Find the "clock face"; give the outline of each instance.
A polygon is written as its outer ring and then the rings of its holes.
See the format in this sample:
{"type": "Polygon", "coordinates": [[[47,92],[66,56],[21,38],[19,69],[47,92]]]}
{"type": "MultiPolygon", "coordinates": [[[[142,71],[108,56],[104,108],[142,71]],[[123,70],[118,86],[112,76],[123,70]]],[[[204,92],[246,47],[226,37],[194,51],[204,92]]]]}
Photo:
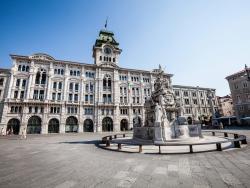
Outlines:
{"type": "Polygon", "coordinates": [[[109,54],[111,54],[112,51],[111,48],[107,47],[104,48],[104,53],[109,54]]]}

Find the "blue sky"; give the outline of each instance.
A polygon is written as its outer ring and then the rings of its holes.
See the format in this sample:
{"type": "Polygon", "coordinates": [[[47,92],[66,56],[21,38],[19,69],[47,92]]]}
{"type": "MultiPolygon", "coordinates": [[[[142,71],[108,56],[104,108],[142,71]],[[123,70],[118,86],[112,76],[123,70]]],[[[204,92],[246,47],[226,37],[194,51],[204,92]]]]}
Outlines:
{"type": "Polygon", "coordinates": [[[109,16],[108,29],[114,32],[117,40],[123,50],[118,66],[131,68],[151,70],[161,64],[167,72],[174,74],[173,84],[209,87],[217,89],[217,95],[225,95],[229,93],[228,83],[224,78],[228,75],[244,68],[245,63],[250,66],[250,1],[210,0],[197,1],[185,0],[170,1],[166,0],[122,0],[73,0],[38,0],[28,1],[0,0],[0,66],[4,68],[11,68],[11,61],[8,54],[29,55],[38,52],[47,53],[57,59],[77,61],[88,63],[93,63],[92,52],[92,47],[100,29],[104,27],[106,17],[109,16]]]}

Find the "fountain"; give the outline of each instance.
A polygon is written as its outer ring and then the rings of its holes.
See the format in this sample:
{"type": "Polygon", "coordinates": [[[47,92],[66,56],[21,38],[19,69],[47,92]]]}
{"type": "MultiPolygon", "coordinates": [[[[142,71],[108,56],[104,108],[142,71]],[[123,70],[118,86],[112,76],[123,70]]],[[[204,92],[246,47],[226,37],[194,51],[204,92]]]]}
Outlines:
{"type": "Polygon", "coordinates": [[[200,125],[188,125],[184,117],[180,117],[182,108],[181,107],[180,102],[176,100],[174,93],[170,84],[168,80],[164,76],[164,72],[159,65],[159,73],[157,78],[154,83],[154,90],[152,93],[151,97],[147,99],[144,105],[145,111],[145,122],[144,126],[140,126],[138,114],[134,120],[133,133],[133,139],[140,141],[151,141],[155,144],[159,144],[169,142],[181,142],[181,141],[202,139],[203,138],[200,125]]]}

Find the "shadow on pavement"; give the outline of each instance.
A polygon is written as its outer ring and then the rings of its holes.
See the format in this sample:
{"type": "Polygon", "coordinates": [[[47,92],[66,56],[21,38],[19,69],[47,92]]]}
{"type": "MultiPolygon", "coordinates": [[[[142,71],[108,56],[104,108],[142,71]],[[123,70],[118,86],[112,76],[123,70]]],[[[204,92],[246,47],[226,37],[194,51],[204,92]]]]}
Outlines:
{"type": "Polygon", "coordinates": [[[68,141],[64,142],[59,142],[59,144],[88,144],[97,145],[102,141],[98,140],[89,140],[87,141],[70,141],[66,142],[68,141]]]}

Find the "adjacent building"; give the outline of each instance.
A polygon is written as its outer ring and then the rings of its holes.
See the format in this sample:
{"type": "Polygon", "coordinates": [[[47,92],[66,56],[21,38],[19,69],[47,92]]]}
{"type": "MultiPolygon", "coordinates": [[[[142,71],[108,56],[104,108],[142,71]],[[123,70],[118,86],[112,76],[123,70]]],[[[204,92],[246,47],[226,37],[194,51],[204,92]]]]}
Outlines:
{"type": "MultiPolygon", "coordinates": [[[[19,134],[25,130],[28,134],[39,133],[43,134],[52,133],[79,132],[121,131],[131,129],[133,125],[133,118],[138,114],[142,124],[144,124],[144,102],[150,96],[153,89],[154,81],[159,73],[159,69],[150,71],[125,68],[119,67],[119,57],[122,51],[112,32],[105,30],[101,30],[97,39],[93,47],[93,52],[94,64],[89,64],[55,59],[49,55],[41,53],[37,53],[29,56],[17,55],[10,55],[13,62],[13,67],[2,74],[0,76],[4,78],[2,86],[1,120],[0,127],[4,130],[9,130],[15,134],[19,134]]],[[[174,91],[179,93],[179,97],[181,98],[184,110],[182,115],[194,117],[202,114],[211,115],[207,100],[207,90],[212,91],[213,95],[214,104],[217,105],[214,89],[194,87],[174,86],[174,91]]],[[[171,74],[164,73],[164,77],[172,88],[171,74]]]]}
{"type": "Polygon", "coordinates": [[[228,95],[221,97],[217,96],[218,106],[218,111],[220,115],[225,117],[234,116],[235,114],[233,106],[233,102],[231,96],[229,95],[228,95]]]}
{"type": "Polygon", "coordinates": [[[198,86],[196,87],[191,86],[173,85],[173,90],[175,94],[176,99],[179,100],[182,108],[181,112],[181,116],[185,116],[187,118],[195,120],[201,119],[202,117],[209,118],[212,116],[213,110],[216,111],[218,110],[218,102],[215,96],[216,96],[216,90],[211,88],[203,88],[198,86]],[[209,96],[211,93],[211,102],[209,96]]]}
{"type": "Polygon", "coordinates": [[[245,69],[228,76],[226,78],[229,84],[230,89],[233,103],[233,105],[236,117],[237,117],[237,121],[239,122],[244,118],[250,117],[250,86],[249,82],[250,78],[249,73],[250,69],[246,67],[245,68],[245,69]]]}

